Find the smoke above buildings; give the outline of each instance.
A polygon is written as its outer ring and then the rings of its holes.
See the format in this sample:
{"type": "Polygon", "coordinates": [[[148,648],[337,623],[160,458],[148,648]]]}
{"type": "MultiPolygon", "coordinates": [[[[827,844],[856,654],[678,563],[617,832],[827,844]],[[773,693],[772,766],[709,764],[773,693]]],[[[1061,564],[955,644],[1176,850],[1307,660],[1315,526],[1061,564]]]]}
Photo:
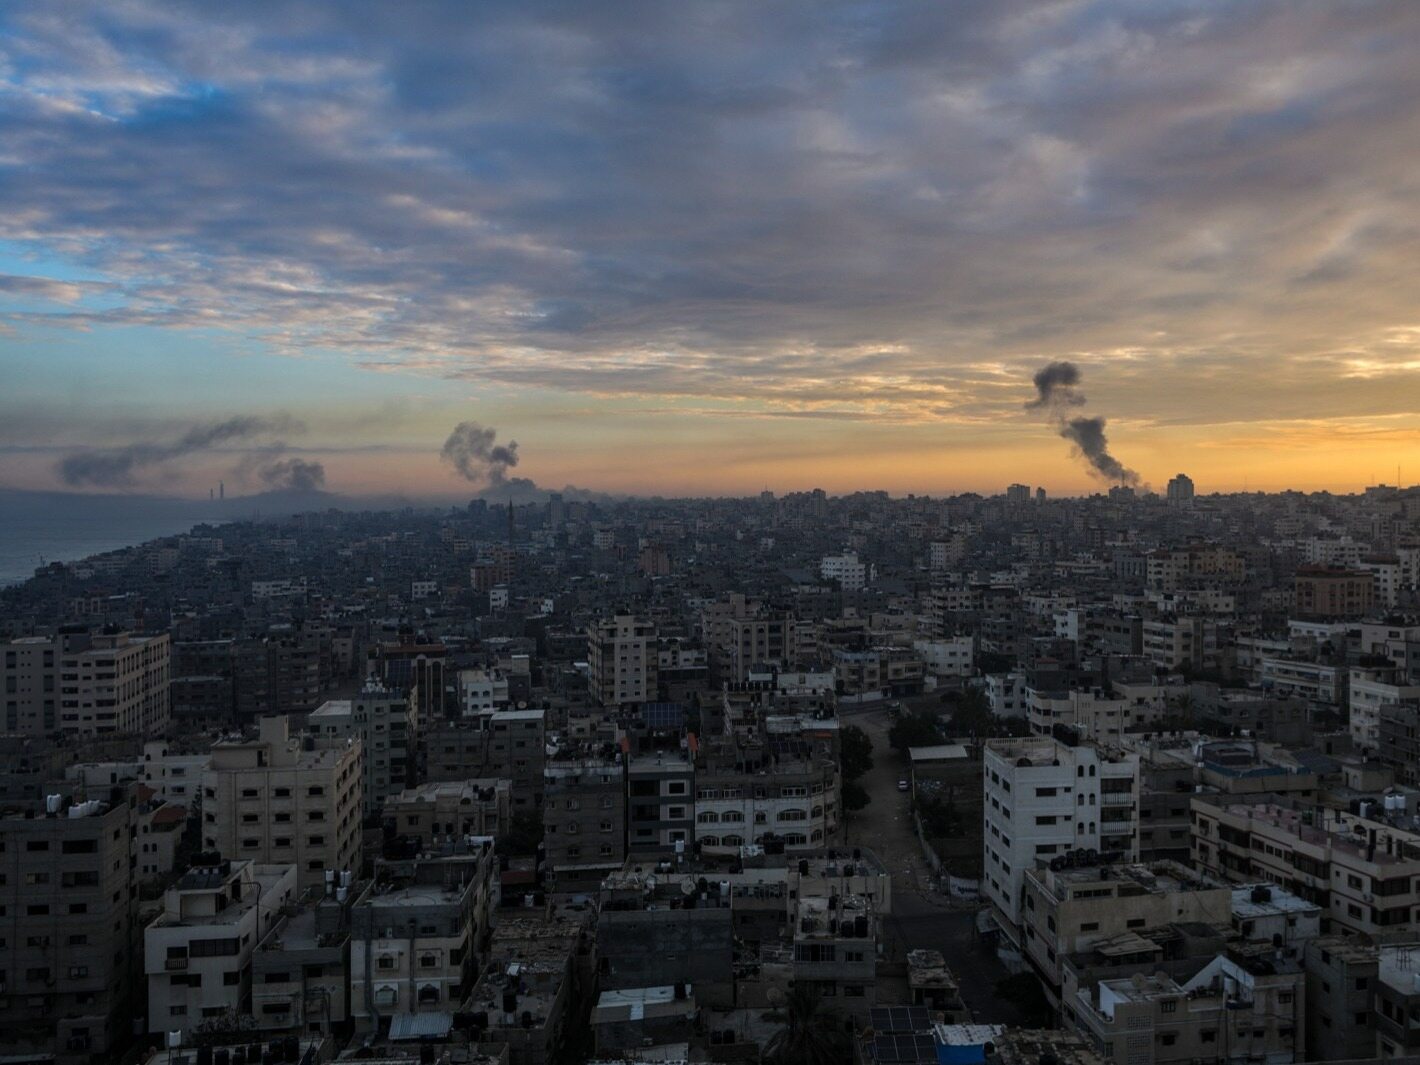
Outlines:
{"type": "Polygon", "coordinates": [[[1101,416],[1071,416],[1072,411],[1085,405],[1088,400],[1079,387],[1082,375],[1078,367],[1069,361],[1054,361],[1037,371],[1033,379],[1037,392],[1036,398],[1026,403],[1026,409],[1046,412],[1061,437],[1071,442],[1088,464],[1092,473],[1113,484],[1136,485],[1140,483],[1139,475],[1110,454],[1106,432],[1107,420],[1101,416]]]}
{"type": "MultiPolygon", "coordinates": [[[[455,427],[441,449],[441,458],[450,464],[469,482],[481,486],[476,496],[487,500],[522,504],[546,501],[550,491],[529,478],[509,475],[509,470],[519,464],[518,444],[511,440],[505,445],[496,443],[497,430],[472,421],[464,421],[455,427]]],[[[568,484],[557,492],[567,501],[602,502],[611,500],[613,496],[568,484]]]]}
{"type": "Polygon", "coordinates": [[[319,462],[289,456],[269,462],[257,468],[256,475],[266,489],[275,491],[312,492],[323,490],[325,482],[325,467],[319,462]]]}
{"type": "MultiPolygon", "coordinates": [[[[300,422],[285,416],[269,417],[241,416],[193,426],[175,439],[142,441],[115,448],[88,449],[65,457],[57,464],[57,472],[64,482],[71,486],[129,487],[135,484],[139,474],[152,468],[216,449],[224,445],[265,441],[284,433],[304,431],[304,427],[300,422]]],[[[324,472],[317,463],[304,463],[319,469],[322,481],[324,472]]],[[[309,479],[308,470],[301,475],[309,479]]]]}
{"type": "MultiPolygon", "coordinates": [[[[506,472],[518,464],[519,459],[516,440],[504,445],[496,444],[497,431],[472,421],[458,423],[441,449],[441,457],[452,465],[467,481],[482,485],[489,490],[497,490],[511,484],[506,472]]],[[[530,480],[514,477],[513,481],[535,488],[530,480]]]]}

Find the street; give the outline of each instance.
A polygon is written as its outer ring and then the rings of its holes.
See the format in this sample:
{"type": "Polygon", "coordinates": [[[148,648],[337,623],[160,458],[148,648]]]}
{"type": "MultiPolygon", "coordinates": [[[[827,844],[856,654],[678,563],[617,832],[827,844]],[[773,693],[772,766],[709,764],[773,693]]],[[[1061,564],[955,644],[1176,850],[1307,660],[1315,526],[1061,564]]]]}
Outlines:
{"type": "Polygon", "coordinates": [[[845,842],[872,850],[893,876],[892,912],[886,923],[889,935],[888,958],[902,960],[907,950],[921,947],[939,949],[959,983],[964,1001],[979,1023],[1020,1024],[1023,1019],[1014,1004],[995,997],[995,983],[1009,974],[990,949],[979,945],[975,932],[975,908],[948,903],[946,896],[932,890],[930,870],[912,826],[908,795],[897,790],[897,780],[909,777],[906,760],[890,748],[887,735],[891,720],[884,706],[841,711],[842,724],[862,727],[872,741],[874,766],[859,781],[872,799],[866,809],[848,817],[845,842]]]}

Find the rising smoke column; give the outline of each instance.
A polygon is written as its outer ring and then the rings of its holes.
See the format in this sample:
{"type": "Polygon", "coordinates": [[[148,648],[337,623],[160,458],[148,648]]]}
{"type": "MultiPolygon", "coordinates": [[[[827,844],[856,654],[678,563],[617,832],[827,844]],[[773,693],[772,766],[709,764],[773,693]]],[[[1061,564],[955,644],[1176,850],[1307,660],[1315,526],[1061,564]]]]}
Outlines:
{"type": "Polygon", "coordinates": [[[517,442],[511,441],[506,445],[495,444],[496,430],[471,421],[458,423],[441,449],[441,457],[452,464],[464,478],[474,483],[486,484],[489,489],[496,489],[508,484],[507,470],[518,465],[517,442]]]}
{"type": "Polygon", "coordinates": [[[117,448],[91,449],[65,457],[57,466],[58,473],[67,484],[75,486],[88,485],[114,487],[126,487],[134,484],[136,474],[146,468],[214,449],[226,443],[256,440],[282,433],[303,430],[301,423],[286,417],[269,418],[244,416],[194,426],[173,441],[144,441],[117,448]]]}
{"type": "Polygon", "coordinates": [[[1037,392],[1037,397],[1025,404],[1026,409],[1048,412],[1060,436],[1070,441],[1089,464],[1092,472],[1111,483],[1137,486],[1141,477],[1110,454],[1105,429],[1108,421],[1103,417],[1070,416],[1071,409],[1083,406],[1087,399],[1079,389],[1081,374],[1077,366],[1069,361],[1055,361],[1038,370],[1033,379],[1037,392]]]}
{"type": "Polygon", "coordinates": [[[257,475],[265,487],[271,490],[301,492],[312,492],[321,490],[325,483],[325,473],[323,463],[290,457],[271,461],[258,468],[257,475]]]}

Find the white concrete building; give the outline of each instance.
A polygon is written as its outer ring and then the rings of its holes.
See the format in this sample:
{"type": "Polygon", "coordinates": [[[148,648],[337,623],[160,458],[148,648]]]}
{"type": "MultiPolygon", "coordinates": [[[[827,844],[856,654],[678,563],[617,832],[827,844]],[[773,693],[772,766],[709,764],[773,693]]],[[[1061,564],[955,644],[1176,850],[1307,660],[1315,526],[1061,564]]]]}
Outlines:
{"type": "Polygon", "coordinates": [[[1263,688],[1276,694],[1294,696],[1316,703],[1339,705],[1344,697],[1347,678],[1345,667],[1326,665],[1320,663],[1270,657],[1262,659],[1261,682],[1263,688]]]}
{"type": "Polygon", "coordinates": [[[861,561],[856,553],[850,552],[840,555],[822,557],[820,564],[820,573],[823,579],[838,582],[844,591],[860,591],[877,578],[875,565],[861,561]]]}
{"type": "Polygon", "coordinates": [[[1358,748],[1371,752],[1376,751],[1380,744],[1380,721],[1384,709],[1405,703],[1420,704],[1420,685],[1400,685],[1376,679],[1368,675],[1373,672],[1354,666],[1350,671],[1350,731],[1353,742],[1358,748]]]}
{"type": "Polygon", "coordinates": [[[1014,671],[1008,673],[985,675],[985,693],[992,712],[998,716],[1023,717],[1027,715],[1028,693],[1026,677],[1023,672],[1014,671]]]}
{"type": "Polygon", "coordinates": [[[297,898],[297,877],[294,865],[261,865],[241,860],[194,867],[164,895],[163,910],[144,932],[144,968],[148,990],[148,1031],[156,1035],[177,1030],[185,1035],[205,1021],[239,1013],[250,990],[251,957],[257,945],[281,915],[282,908],[297,898]]]}
{"type": "Polygon", "coordinates": [[[1027,870],[1072,851],[1103,853],[1134,862],[1138,855],[1138,755],[1089,746],[1071,747],[1047,737],[989,740],[983,756],[984,816],[983,890],[1006,937],[1018,949],[1023,876],[1027,870]]]}
{"type": "Polygon", "coordinates": [[[922,658],[927,672],[939,677],[968,677],[974,674],[974,638],[967,635],[935,640],[915,640],[912,645],[922,658]]]}
{"type": "Polygon", "coordinates": [[[463,717],[473,717],[507,708],[510,702],[508,678],[497,670],[471,669],[458,671],[459,701],[463,717]]]}

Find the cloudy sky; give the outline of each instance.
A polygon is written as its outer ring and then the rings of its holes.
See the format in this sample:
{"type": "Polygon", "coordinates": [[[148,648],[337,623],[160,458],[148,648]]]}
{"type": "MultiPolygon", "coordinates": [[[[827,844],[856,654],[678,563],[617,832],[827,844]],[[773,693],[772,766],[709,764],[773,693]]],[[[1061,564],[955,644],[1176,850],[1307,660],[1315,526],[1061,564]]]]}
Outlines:
{"type": "Polygon", "coordinates": [[[1072,360],[1116,455],[1154,486],[1184,468],[1203,490],[1295,486],[1352,490],[1374,479],[1420,481],[1420,9],[1415,0],[1168,0],[730,3],[178,3],[57,1],[0,8],[0,484],[99,488],[74,472],[74,459],[139,454],[109,488],[203,494],[219,475],[243,489],[262,488],[272,457],[322,464],[331,490],[467,491],[438,449],[458,421],[473,420],[520,444],[520,475],[611,491],[692,493],[863,487],[938,493],[1028,480],[1062,494],[1100,487],[1030,400],[1032,373],[1051,360],[1072,360]]]}

